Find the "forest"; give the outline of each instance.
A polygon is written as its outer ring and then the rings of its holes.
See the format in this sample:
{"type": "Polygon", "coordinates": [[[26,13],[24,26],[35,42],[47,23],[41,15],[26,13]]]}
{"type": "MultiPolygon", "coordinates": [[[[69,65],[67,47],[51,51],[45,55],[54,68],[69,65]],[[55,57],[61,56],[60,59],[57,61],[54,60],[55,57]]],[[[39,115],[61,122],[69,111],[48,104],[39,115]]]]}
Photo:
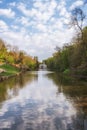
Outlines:
{"type": "Polygon", "coordinates": [[[9,45],[7,44],[6,43],[4,40],[0,39],[0,80],[6,79],[7,77],[12,76],[16,74],[20,74],[18,73],[23,72],[29,70],[29,71],[32,70],[36,70],[38,67],[38,60],[37,56],[33,57],[32,57],[28,55],[23,51],[19,50],[18,47],[9,45]]]}
{"type": "Polygon", "coordinates": [[[70,75],[80,78],[78,79],[87,79],[87,26],[84,26],[84,24],[86,21],[86,16],[83,11],[82,9],[78,8],[77,8],[72,11],[72,16],[70,25],[74,27],[76,33],[75,34],[70,43],[64,44],[62,48],[58,47],[57,45],[56,50],[56,51],[53,55],[53,56],[43,61],[47,64],[47,65],[50,70],[54,70],[63,73],[61,74],[70,75]]]}

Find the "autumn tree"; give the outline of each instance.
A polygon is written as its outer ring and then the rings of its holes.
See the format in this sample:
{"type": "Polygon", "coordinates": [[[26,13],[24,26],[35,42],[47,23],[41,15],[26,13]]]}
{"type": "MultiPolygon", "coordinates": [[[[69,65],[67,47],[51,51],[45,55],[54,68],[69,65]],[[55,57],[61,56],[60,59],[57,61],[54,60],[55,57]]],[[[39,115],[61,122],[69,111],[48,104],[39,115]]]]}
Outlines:
{"type": "Polygon", "coordinates": [[[7,63],[7,57],[6,59],[7,53],[7,49],[4,41],[0,39],[0,61],[3,61],[7,63]]]}

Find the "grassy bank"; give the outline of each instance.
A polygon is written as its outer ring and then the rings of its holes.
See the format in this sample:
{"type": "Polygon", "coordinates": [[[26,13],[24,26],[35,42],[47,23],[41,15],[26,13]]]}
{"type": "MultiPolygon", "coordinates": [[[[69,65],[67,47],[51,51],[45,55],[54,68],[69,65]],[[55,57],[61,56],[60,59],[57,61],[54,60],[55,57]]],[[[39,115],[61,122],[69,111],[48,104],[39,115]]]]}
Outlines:
{"type": "Polygon", "coordinates": [[[1,81],[8,78],[12,76],[18,75],[20,73],[19,69],[9,64],[2,64],[4,65],[0,65],[0,69],[4,70],[0,73],[0,81],[1,81]]]}

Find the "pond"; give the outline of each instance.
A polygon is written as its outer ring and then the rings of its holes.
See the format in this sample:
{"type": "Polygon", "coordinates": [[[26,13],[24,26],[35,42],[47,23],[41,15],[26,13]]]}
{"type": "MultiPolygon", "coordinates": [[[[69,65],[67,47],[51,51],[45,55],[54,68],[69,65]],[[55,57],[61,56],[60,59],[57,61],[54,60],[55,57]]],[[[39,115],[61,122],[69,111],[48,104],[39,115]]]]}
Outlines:
{"type": "Polygon", "coordinates": [[[11,78],[5,81],[0,83],[0,130],[87,130],[87,86],[79,83],[80,84],[73,83],[69,84],[63,81],[63,79],[59,78],[58,75],[53,72],[49,71],[31,71],[33,72],[28,72],[19,76],[11,78]]]}

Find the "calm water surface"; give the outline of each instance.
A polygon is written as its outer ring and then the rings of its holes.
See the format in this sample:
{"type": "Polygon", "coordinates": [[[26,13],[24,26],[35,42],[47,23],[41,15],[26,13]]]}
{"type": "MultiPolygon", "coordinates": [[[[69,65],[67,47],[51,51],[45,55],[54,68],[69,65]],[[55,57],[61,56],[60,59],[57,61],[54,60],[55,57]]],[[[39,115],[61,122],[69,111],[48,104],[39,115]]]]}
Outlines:
{"type": "Polygon", "coordinates": [[[60,79],[55,73],[47,71],[37,71],[33,72],[29,72],[25,74],[10,79],[6,81],[0,83],[0,130],[87,130],[87,86],[79,84],[79,85],[74,83],[74,85],[63,83],[63,79],[60,79]]]}

